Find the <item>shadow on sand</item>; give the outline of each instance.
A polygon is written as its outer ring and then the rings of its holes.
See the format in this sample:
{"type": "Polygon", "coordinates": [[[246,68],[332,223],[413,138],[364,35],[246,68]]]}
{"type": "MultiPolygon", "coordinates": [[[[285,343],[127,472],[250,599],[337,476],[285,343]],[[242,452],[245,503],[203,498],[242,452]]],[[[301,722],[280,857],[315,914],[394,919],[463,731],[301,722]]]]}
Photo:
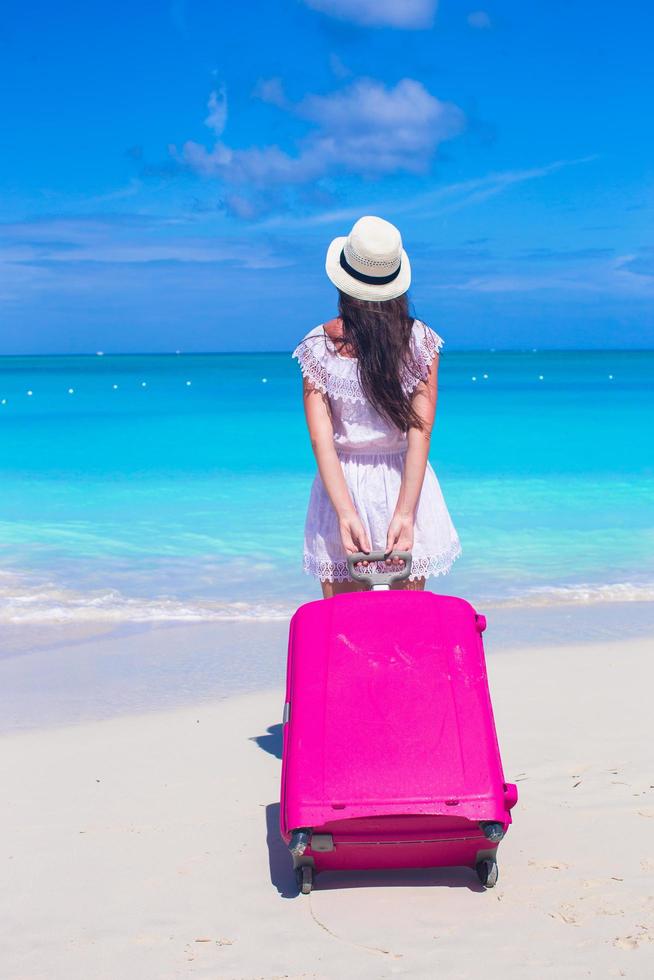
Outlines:
{"type": "Polygon", "coordinates": [[[251,738],[261,749],[280,760],[282,759],[283,736],[283,728],[282,724],[273,724],[267,728],[267,733],[259,736],[255,736],[251,738]]]}
{"type": "MultiPolygon", "coordinates": [[[[481,885],[475,872],[470,868],[405,869],[323,872],[316,876],[315,890],[325,890],[370,887],[432,887],[465,888],[474,893],[483,893],[487,890],[481,885]]],[[[295,898],[299,894],[289,852],[281,836],[279,827],[280,803],[271,803],[266,808],[267,842],[269,857],[270,880],[282,898],[295,898]]]]}
{"type": "Polygon", "coordinates": [[[283,898],[293,898],[299,895],[290,853],[280,833],[280,803],[273,803],[266,806],[266,822],[270,877],[272,883],[283,898]]]}

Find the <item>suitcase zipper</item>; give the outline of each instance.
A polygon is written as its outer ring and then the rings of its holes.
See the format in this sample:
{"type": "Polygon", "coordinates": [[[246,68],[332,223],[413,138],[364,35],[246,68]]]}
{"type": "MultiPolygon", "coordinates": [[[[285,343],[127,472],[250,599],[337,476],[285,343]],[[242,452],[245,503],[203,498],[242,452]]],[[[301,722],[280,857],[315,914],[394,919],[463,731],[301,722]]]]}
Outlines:
{"type": "Polygon", "coordinates": [[[374,845],[378,846],[389,845],[411,845],[416,844],[447,843],[457,841],[480,840],[484,842],[485,838],[479,835],[472,836],[444,838],[422,839],[396,840],[364,840],[335,841],[335,846],[362,845],[374,845]]]}

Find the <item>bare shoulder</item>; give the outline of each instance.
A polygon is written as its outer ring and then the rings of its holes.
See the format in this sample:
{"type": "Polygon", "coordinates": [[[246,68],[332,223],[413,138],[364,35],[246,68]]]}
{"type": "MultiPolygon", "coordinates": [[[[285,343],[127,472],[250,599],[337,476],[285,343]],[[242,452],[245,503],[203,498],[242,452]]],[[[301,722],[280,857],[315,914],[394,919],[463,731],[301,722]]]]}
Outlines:
{"type": "Polygon", "coordinates": [[[337,317],[330,320],[324,323],[323,327],[325,331],[332,340],[339,340],[342,336],[342,324],[341,319],[337,317]]]}

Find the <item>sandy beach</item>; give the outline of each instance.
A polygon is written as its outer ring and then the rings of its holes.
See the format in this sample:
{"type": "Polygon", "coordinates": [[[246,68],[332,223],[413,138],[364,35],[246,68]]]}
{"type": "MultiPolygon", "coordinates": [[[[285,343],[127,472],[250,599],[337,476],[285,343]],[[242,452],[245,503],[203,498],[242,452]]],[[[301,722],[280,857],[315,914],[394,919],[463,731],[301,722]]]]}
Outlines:
{"type": "MultiPolygon", "coordinates": [[[[510,832],[500,848],[500,883],[485,893],[469,870],[323,875],[310,897],[298,896],[287,852],[277,834],[282,688],[196,700],[188,705],[5,734],[1,741],[3,887],[1,973],[5,980],[164,980],[181,977],[233,978],[478,977],[541,978],[549,968],[560,978],[649,977],[654,974],[654,844],[654,793],[651,770],[651,695],[654,643],[637,637],[630,641],[508,650],[488,656],[489,674],[506,777],[519,783],[520,798],[510,832]]],[[[117,639],[103,638],[104,650],[120,658],[117,639]]],[[[149,637],[152,658],[162,647],[155,631],[149,637]]]]}

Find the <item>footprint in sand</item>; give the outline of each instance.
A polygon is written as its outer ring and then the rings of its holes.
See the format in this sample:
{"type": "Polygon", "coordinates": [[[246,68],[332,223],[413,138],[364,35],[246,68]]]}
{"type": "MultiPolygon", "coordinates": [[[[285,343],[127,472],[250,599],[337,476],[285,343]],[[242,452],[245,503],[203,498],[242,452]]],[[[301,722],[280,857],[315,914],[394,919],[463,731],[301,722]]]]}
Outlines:
{"type": "Polygon", "coordinates": [[[570,925],[579,926],[580,924],[577,920],[574,914],[575,910],[573,905],[562,905],[554,912],[549,913],[550,916],[563,922],[570,925]]]}
{"type": "Polygon", "coordinates": [[[563,870],[570,867],[567,863],[560,861],[542,861],[528,860],[527,864],[540,870],[563,870]]]}
{"type": "Polygon", "coordinates": [[[642,932],[634,935],[619,937],[613,940],[613,945],[619,948],[627,950],[636,949],[643,943],[648,941],[652,941],[652,938],[646,930],[642,932]]]}

